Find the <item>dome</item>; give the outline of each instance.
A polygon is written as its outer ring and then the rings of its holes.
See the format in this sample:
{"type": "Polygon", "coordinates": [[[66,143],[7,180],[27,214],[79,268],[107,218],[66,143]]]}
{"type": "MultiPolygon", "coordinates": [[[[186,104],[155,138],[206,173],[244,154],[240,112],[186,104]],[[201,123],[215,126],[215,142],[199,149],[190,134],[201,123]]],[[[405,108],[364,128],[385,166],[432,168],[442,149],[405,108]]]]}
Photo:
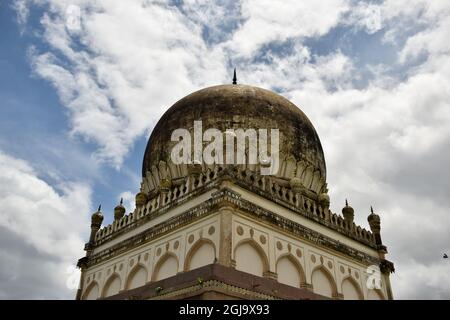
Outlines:
{"type": "MultiPolygon", "coordinates": [[[[295,178],[305,180],[306,169],[309,169],[309,175],[320,177],[321,186],[325,184],[326,168],[322,147],[318,136],[312,124],[305,114],[295,105],[285,98],[273,92],[253,86],[232,84],[209,87],[199,90],[181,99],[166,111],[154,128],[147,145],[144,157],[142,171],[143,177],[155,167],[159,168],[160,162],[169,163],[172,148],[175,143],[171,141],[171,134],[175,129],[184,128],[193,131],[194,121],[202,120],[203,133],[207,128],[216,128],[224,132],[228,129],[269,129],[279,129],[280,164],[279,169],[281,178],[295,178]],[[286,161],[291,161],[291,169],[287,169],[286,161]],[[296,170],[299,165],[302,170],[296,170]]],[[[312,178],[305,187],[309,188],[312,183],[312,178]]],[[[316,193],[321,191],[317,184],[316,193]]]]}

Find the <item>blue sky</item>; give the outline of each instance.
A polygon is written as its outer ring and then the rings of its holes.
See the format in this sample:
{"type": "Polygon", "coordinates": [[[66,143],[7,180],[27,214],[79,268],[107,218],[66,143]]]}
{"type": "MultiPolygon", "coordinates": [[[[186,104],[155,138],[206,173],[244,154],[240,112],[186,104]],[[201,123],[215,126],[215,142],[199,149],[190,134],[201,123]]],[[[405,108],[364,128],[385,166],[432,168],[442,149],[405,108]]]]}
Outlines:
{"type": "Polygon", "coordinates": [[[137,139],[133,147],[127,155],[122,167],[118,170],[109,166],[99,166],[91,156],[95,149],[95,144],[84,141],[82,137],[71,137],[70,132],[70,125],[66,111],[61,104],[59,97],[50,83],[43,81],[34,73],[30,64],[29,53],[31,46],[38,48],[46,47],[34,33],[40,32],[39,17],[43,10],[39,10],[32,16],[23,33],[18,25],[15,11],[9,3],[2,1],[0,5],[0,29],[3,30],[0,40],[0,65],[2,71],[0,75],[0,97],[3,105],[0,111],[0,146],[3,151],[15,157],[23,159],[29,159],[37,169],[40,178],[56,188],[61,179],[79,180],[89,183],[93,189],[92,198],[86,200],[92,202],[92,207],[102,204],[105,212],[111,212],[119,198],[119,194],[125,190],[139,191],[139,184],[135,182],[140,176],[142,156],[147,142],[145,135],[137,139]]]}
{"type": "Polygon", "coordinates": [[[232,67],[237,67],[239,82],[271,89],[290,99],[306,113],[316,127],[325,150],[332,211],[340,213],[345,197],[349,199],[356,212],[356,221],[366,227],[370,204],[382,215],[382,236],[391,252],[388,258],[395,262],[398,271],[392,278],[395,296],[402,298],[450,298],[450,275],[448,262],[442,260],[442,253],[450,250],[449,225],[447,221],[450,173],[446,165],[450,159],[450,44],[450,6],[447,1],[402,0],[368,1],[347,0],[313,1],[219,0],[153,1],[16,0],[0,2],[0,192],[5,210],[0,215],[1,243],[15,243],[14,250],[0,246],[0,262],[5,267],[0,273],[0,298],[71,298],[75,291],[67,287],[68,268],[83,254],[82,247],[89,233],[89,215],[101,202],[106,224],[112,220],[112,210],[122,195],[129,212],[133,210],[133,198],[140,185],[142,159],[149,134],[162,113],[180,98],[203,87],[231,82],[232,67]],[[42,265],[39,276],[26,265],[42,265]],[[49,284],[44,288],[38,284],[43,281],[49,284]]]}

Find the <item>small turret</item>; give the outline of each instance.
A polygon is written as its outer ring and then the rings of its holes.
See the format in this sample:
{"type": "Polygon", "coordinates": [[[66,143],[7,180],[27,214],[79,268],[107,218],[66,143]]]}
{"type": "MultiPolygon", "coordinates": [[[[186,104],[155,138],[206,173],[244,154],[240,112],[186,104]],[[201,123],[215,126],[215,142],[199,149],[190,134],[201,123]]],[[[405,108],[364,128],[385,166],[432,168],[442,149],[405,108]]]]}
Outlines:
{"type": "Polygon", "coordinates": [[[126,210],[124,206],[123,205],[123,197],[122,199],[121,197],[120,202],[114,209],[114,219],[118,221],[119,220],[125,215],[126,210]]]}
{"type": "Polygon", "coordinates": [[[380,220],[380,216],[374,213],[373,208],[371,205],[371,212],[368,218],[369,225],[371,230],[374,235],[375,239],[375,243],[379,246],[383,245],[382,244],[380,232],[381,228],[380,220]]]}
{"type": "Polygon", "coordinates": [[[101,211],[101,205],[99,205],[98,210],[92,214],[91,219],[91,232],[90,236],[89,243],[93,243],[94,242],[96,233],[97,233],[101,226],[104,217],[101,211]]]}
{"type": "Polygon", "coordinates": [[[347,198],[345,201],[345,206],[342,210],[342,213],[345,221],[350,225],[353,223],[354,219],[354,209],[350,206],[348,204],[347,198]]]}

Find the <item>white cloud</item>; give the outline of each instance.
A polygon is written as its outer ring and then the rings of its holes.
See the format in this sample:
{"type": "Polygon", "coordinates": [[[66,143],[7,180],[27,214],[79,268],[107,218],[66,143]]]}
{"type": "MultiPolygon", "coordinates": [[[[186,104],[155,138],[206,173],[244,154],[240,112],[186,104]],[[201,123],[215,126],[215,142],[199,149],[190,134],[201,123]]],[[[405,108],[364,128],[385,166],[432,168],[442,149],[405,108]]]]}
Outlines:
{"type": "Polygon", "coordinates": [[[21,31],[23,34],[26,23],[26,22],[29,16],[29,10],[27,0],[23,0],[19,1],[15,1],[11,4],[15,11],[16,11],[17,17],[17,21],[21,31]]]}
{"type": "Polygon", "coordinates": [[[293,37],[313,37],[326,34],[331,28],[337,25],[341,16],[348,8],[347,1],[340,0],[332,1],[298,1],[294,0],[275,2],[268,0],[247,0],[242,2],[242,15],[245,21],[241,27],[234,34],[231,43],[237,54],[246,57],[253,53],[264,44],[274,41],[284,41],[293,37]]]}
{"type": "Polygon", "coordinates": [[[124,207],[127,209],[127,212],[130,212],[134,210],[135,206],[135,194],[137,194],[130,191],[124,191],[119,195],[118,199],[122,198],[124,207]]]}
{"type": "Polygon", "coordinates": [[[408,59],[415,58],[421,54],[429,54],[434,57],[437,55],[450,53],[450,44],[448,40],[450,36],[450,20],[447,16],[447,19],[438,20],[438,22],[430,28],[422,31],[409,38],[400,55],[400,59],[403,63],[408,59]]]}
{"type": "Polygon", "coordinates": [[[83,256],[84,236],[88,235],[90,200],[90,188],[85,185],[77,183],[67,183],[59,185],[57,190],[38,177],[33,168],[25,161],[11,157],[0,151],[0,196],[2,200],[2,209],[0,215],[1,240],[0,259],[2,263],[2,270],[0,274],[0,298],[62,298],[73,299],[76,290],[71,290],[66,287],[66,283],[68,276],[67,267],[76,264],[77,259],[83,256]]]}
{"type": "Polygon", "coordinates": [[[348,23],[355,25],[366,30],[367,33],[372,34],[382,29],[382,21],[381,10],[379,5],[372,4],[364,2],[359,2],[355,8],[351,12],[350,17],[348,23]]]}
{"type": "Polygon", "coordinates": [[[66,27],[66,4],[58,2],[49,1],[51,14],[45,14],[41,21],[44,31],[44,40],[50,45],[52,50],[48,52],[31,51],[31,59],[35,72],[52,83],[58,91],[62,102],[69,108],[72,132],[94,142],[99,146],[96,156],[99,161],[109,162],[116,167],[120,166],[135,139],[148,131],[154,122],[177,98],[186,94],[194,88],[194,84],[219,83],[225,71],[223,61],[224,57],[213,50],[205,55],[207,49],[201,37],[201,29],[182,15],[178,10],[161,3],[136,1],[132,2],[110,1],[99,2],[95,7],[86,2],[79,2],[82,30],[75,35],[71,34],[66,27]]]}

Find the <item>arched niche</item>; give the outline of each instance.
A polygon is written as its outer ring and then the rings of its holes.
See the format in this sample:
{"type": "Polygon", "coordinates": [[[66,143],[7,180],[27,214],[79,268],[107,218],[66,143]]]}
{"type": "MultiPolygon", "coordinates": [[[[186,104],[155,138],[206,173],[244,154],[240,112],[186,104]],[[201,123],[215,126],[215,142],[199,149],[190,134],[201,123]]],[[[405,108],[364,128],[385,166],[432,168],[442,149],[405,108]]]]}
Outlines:
{"type": "Polygon", "coordinates": [[[346,277],[342,282],[342,293],[344,297],[344,300],[363,300],[363,295],[360,287],[356,281],[351,277],[346,277]]]}
{"type": "Polygon", "coordinates": [[[269,266],[267,257],[263,249],[253,240],[244,240],[237,244],[234,251],[234,259],[236,263],[236,269],[240,271],[246,272],[252,274],[262,277],[267,270],[268,272],[269,266]]]}
{"type": "Polygon", "coordinates": [[[311,281],[313,288],[313,292],[326,297],[333,298],[337,296],[337,289],[336,284],[332,276],[329,271],[322,266],[320,266],[313,271],[311,277],[311,281]]]}
{"type": "Polygon", "coordinates": [[[128,276],[126,288],[128,289],[132,289],[137,288],[144,285],[147,281],[148,274],[147,270],[143,265],[139,264],[138,264],[131,270],[128,276]]]}
{"type": "Polygon", "coordinates": [[[112,274],[105,283],[103,290],[102,297],[107,297],[112,296],[120,292],[121,286],[121,280],[118,274],[112,274]]]}
{"type": "Polygon", "coordinates": [[[99,285],[94,281],[88,286],[83,295],[82,300],[95,300],[99,298],[99,285]]]}
{"type": "Polygon", "coordinates": [[[165,253],[159,260],[155,266],[154,271],[152,276],[152,280],[155,281],[161,280],[175,275],[178,273],[178,269],[179,263],[177,258],[174,254],[170,253],[165,253]]]}
{"type": "Polygon", "coordinates": [[[368,289],[368,295],[367,299],[370,300],[385,300],[383,293],[378,289],[368,289]]]}
{"type": "Polygon", "coordinates": [[[191,270],[210,264],[214,263],[216,257],[216,253],[215,246],[213,242],[207,239],[200,239],[192,246],[186,256],[184,268],[185,271],[191,270]]]}
{"type": "Polygon", "coordinates": [[[277,262],[276,265],[277,279],[279,283],[281,283],[298,288],[303,286],[305,283],[305,277],[304,272],[302,267],[296,258],[295,258],[291,254],[285,255],[280,257],[277,262]]]}

